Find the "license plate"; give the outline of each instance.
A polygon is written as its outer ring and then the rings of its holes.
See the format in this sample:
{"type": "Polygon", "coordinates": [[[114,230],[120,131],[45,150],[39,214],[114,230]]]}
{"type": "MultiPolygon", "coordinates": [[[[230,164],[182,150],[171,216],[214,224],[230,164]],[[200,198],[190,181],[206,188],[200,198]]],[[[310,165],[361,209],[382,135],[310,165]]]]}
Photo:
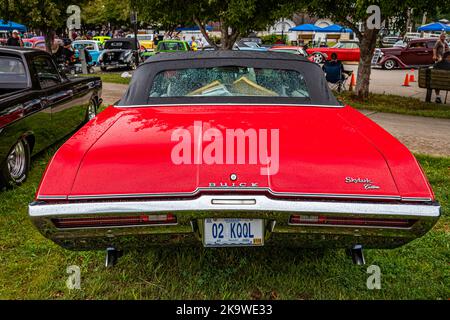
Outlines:
{"type": "Polygon", "coordinates": [[[264,234],[263,219],[204,219],[204,247],[237,246],[262,246],[264,241],[264,234]]]}

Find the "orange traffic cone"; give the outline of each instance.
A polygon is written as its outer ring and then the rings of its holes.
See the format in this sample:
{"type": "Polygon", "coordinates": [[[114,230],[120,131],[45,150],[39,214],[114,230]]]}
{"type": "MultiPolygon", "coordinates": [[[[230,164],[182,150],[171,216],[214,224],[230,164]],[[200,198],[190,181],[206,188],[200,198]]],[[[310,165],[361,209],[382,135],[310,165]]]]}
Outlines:
{"type": "Polygon", "coordinates": [[[409,84],[409,77],[407,73],[405,76],[405,77],[404,81],[403,86],[407,87],[411,86],[409,84]]]}
{"type": "Polygon", "coordinates": [[[354,90],[352,89],[356,86],[356,82],[354,73],[352,73],[350,84],[349,89],[350,92],[354,90]]]}
{"type": "Polygon", "coordinates": [[[414,69],[411,69],[411,73],[412,73],[409,78],[409,82],[417,82],[415,80],[414,69]]]}

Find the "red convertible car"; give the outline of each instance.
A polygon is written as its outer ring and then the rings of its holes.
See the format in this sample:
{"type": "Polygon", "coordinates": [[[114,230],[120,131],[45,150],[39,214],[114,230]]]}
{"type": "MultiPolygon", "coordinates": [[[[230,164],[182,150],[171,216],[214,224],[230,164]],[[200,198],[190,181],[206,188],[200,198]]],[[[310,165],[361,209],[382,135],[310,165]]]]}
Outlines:
{"type": "Polygon", "coordinates": [[[327,47],[311,48],[305,50],[312,58],[314,62],[320,64],[326,61],[331,59],[331,54],[336,52],[338,60],[345,61],[360,61],[360,55],[359,42],[355,41],[340,41],[335,45],[331,47],[327,47]]]}
{"type": "Polygon", "coordinates": [[[83,127],[57,151],[44,174],[34,202],[29,205],[29,216],[42,234],[65,248],[78,250],[107,249],[107,266],[115,263],[119,252],[127,248],[166,244],[201,244],[206,247],[265,246],[273,245],[348,248],[356,263],[364,263],[362,248],[394,248],[424,235],[440,217],[440,207],[419,164],[406,147],[376,124],[351,107],[340,104],[329,90],[321,68],[303,57],[287,53],[226,51],[157,54],[138,68],[126,93],[117,105],[109,107],[83,127]]]}

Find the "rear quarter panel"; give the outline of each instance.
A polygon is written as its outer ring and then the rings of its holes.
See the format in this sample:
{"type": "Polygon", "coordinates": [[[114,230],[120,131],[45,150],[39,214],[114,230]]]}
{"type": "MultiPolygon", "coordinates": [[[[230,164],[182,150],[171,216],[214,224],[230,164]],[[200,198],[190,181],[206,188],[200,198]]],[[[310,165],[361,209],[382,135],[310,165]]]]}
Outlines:
{"type": "Polygon", "coordinates": [[[358,111],[348,106],[339,111],[341,117],[356,129],[382,153],[390,169],[398,190],[403,199],[408,200],[436,200],[431,187],[418,162],[409,150],[394,137],[370,119],[364,116],[358,111]]]}
{"type": "Polygon", "coordinates": [[[63,195],[65,199],[69,193],[81,162],[85,154],[90,148],[120,117],[120,112],[117,108],[109,107],[82,128],[64,144],[60,148],[55,154],[49,163],[46,169],[38,189],[36,195],[43,194],[57,197],[63,195]],[[60,174],[64,171],[64,175],[60,174]]]}

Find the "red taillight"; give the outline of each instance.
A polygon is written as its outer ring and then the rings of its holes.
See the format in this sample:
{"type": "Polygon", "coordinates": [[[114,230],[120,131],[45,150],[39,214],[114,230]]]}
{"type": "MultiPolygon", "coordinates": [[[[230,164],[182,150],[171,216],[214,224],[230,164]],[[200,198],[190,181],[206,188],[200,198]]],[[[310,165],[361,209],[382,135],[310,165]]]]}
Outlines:
{"type": "Polygon", "coordinates": [[[173,224],[177,223],[176,215],[170,214],[166,214],[164,215],[150,215],[128,216],[113,216],[105,217],[79,218],[62,218],[52,219],[52,221],[57,228],[72,228],[95,227],[106,227],[121,226],[144,225],[173,224]]]}
{"type": "Polygon", "coordinates": [[[325,216],[303,215],[291,215],[289,223],[293,225],[319,225],[342,226],[356,226],[379,227],[386,227],[405,228],[409,228],[417,221],[409,219],[388,219],[356,217],[347,217],[325,216]]]}

